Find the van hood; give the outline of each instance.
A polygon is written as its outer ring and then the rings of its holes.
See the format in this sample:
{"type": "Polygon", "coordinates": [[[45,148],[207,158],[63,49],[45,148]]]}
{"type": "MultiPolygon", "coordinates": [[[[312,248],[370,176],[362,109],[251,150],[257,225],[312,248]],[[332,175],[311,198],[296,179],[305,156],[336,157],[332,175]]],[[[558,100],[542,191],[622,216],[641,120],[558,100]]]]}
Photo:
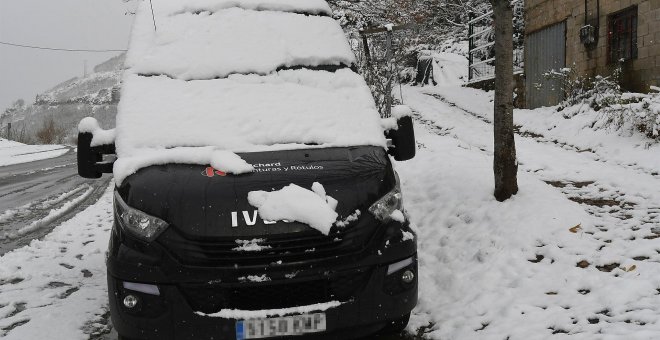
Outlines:
{"type": "Polygon", "coordinates": [[[310,190],[314,182],[322,183],[328,195],[339,201],[336,211],[341,221],[359,210],[364,215],[370,206],[394,187],[396,179],[385,149],[378,147],[365,146],[361,147],[310,149],[238,154],[256,169],[253,173],[237,175],[225,174],[207,166],[174,164],[154,166],[142,169],[127,178],[117,190],[128,205],[165,221],[184,237],[193,239],[213,237],[254,238],[294,233],[321,234],[304,223],[279,221],[273,224],[267,223],[258,216],[257,209],[249,204],[247,197],[249,192],[258,190],[273,191],[294,184],[310,190]]]}

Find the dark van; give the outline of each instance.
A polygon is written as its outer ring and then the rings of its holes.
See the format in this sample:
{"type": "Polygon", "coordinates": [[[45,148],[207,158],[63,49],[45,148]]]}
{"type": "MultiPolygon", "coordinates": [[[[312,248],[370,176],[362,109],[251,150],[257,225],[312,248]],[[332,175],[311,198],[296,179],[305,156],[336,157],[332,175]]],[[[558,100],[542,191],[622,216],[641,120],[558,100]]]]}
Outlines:
{"type": "Polygon", "coordinates": [[[322,339],[348,339],[403,331],[418,300],[416,239],[404,210],[400,184],[391,159],[405,161],[415,156],[415,144],[411,117],[403,114],[382,122],[364,81],[354,70],[354,57],[317,48],[301,51],[308,33],[319,46],[349,45],[324,1],[289,0],[209,1],[153,0],[153,16],[148,0],[140,5],[129,50],[115,131],[103,131],[88,121],[81,125],[78,141],[78,164],[80,176],[99,179],[104,173],[115,173],[114,222],[107,257],[109,303],[114,327],[122,340],[251,339],[279,338],[322,339]],[[274,192],[291,185],[307,189],[322,186],[337,217],[326,233],[292,217],[269,219],[247,199],[251,192],[274,192]],[[249,165],[249,171],[232,171],[232,162],[249,165]],[[263,55],[254,53],[254,46],[263,46],[263,55]]]}

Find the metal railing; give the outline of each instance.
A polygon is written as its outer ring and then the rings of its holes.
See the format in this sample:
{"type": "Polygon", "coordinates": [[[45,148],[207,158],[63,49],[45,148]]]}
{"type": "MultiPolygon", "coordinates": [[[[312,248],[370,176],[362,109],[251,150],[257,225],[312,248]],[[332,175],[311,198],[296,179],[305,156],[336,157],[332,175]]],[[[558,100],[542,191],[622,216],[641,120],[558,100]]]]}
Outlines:
{"type": "MultiPolygon", "coordinates": [[[[469,66],[468,75],[468,82],[472,83],[485,80],[493,79],[495,75],[494,30],[494,22],[493,13],[492,9],[482,14],[470,14],[468,37],[469,46],[468,55],[469,66]]],[[[524,63],[524,49],[521,47],[514,50],[514,72],[517,73],[522,71],[524,63]]],[[[514,0],[510,2],[513,6],[520,5],[524,5],[524,0],[514,0]]]]}

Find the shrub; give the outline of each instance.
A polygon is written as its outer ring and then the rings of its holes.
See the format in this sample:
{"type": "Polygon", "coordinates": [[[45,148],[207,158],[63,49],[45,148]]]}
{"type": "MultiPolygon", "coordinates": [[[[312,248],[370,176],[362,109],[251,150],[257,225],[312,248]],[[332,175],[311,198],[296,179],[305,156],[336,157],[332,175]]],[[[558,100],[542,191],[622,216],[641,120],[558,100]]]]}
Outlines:
{"type": "Polygon", "coordinates": [[[51,117],[44,121],[41,129],[37,131],[36,135],[37,139],[40,143],[46,144],[50,144],[61,143],[65,136],[65,131],[55,123],[53,117],[51,117]]]}
{"type": "MultiPolygon", "coordinates": [[[[582,105],[589,109],[600,113],[598,120],[593,124],[593,128],[610,128],[620,131],[637,131],[653,139],[660,139],[660,88],[651,87],[651,93],[647,94],[623,92],[619,83],[622,75],[622,70],[620,65],[613,70],[612,75],[606,76],[587,77],[579,76],[573,69],[567,68],[558,71],[551,71],[544,74],[547,79],[558,81],[564,93],[564,100],[558,107],[559,112],[568,107],[582,105]]],[[[580,113],[584,108],[576,110],[571,110],[574,115],[580,113]]],[[[569,114],[564,114],[565,118],[571,118],[569,114]]]]}

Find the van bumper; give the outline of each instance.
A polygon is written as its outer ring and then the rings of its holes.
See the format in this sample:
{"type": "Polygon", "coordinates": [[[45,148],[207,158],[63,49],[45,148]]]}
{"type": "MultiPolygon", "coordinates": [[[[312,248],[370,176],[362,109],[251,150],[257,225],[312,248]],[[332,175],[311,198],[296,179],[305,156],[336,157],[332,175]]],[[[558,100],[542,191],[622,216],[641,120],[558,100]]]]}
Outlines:
{"type": "MultiPolygon", "coordinates": [[[[108,286],[111,314],[114,327],[124,338],[140,340],[236,339],[236,326],[237,320],[206,316],[195,310],[189,296],[180,285],[157,285],[159,295],[146,294],[124,288],[124,280],[113,276],[108,272],[108,286]],[[138,305],[130,310],[122,302],[128,293],[138,297],[138,305]]],[[[417,303],[418,293],[416,254],[411,254],[412,263],[388,275],[388,269],[392,263],[388,263],[368,269],[370,273],[364,286],[349,301],[344,301],[337,307],[326,310],[327,330],[321,333],[313,333],[294,337],[298,339],[350,339],[362,337],[376,333],[392,322],[408,315],[417,303]],[[407,270],[412,270],[415,275],[413,282],[405,284],[400,277],[407,270]]],[[[274,281],[261,283],[265,286],[283,283],[274,281]]],[[[330,301],[317,301],[321,303],[330,301]]]]}

